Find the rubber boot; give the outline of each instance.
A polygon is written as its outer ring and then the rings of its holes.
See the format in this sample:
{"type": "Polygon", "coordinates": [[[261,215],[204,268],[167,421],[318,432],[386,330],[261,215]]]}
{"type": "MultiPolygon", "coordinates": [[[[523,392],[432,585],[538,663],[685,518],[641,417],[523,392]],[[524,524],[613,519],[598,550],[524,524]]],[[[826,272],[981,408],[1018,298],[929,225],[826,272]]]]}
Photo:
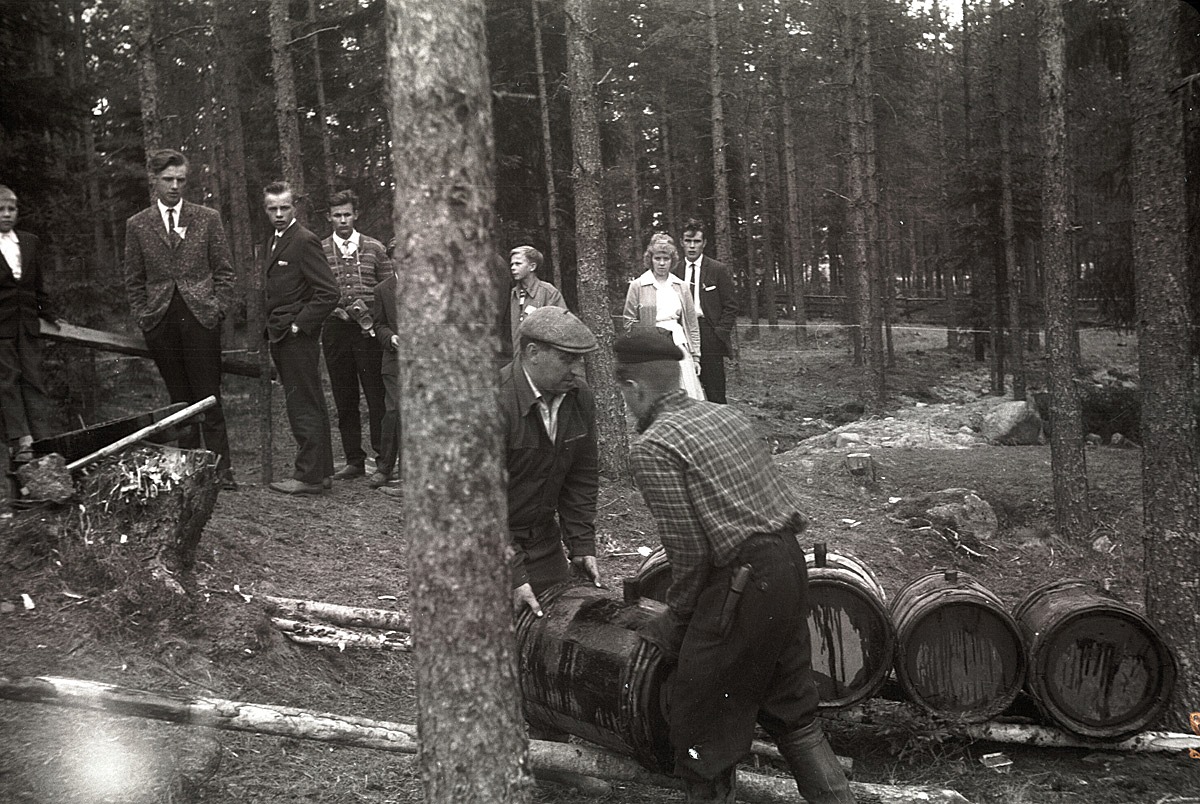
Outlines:
{"type": "Polygon", "coordinates": [[[814,720],[811,724],[795,731],[778,740],[776,744],[796,781],[800,795],[810,804],[854,804],[855,800],[843,771],[832,749],[826,740],[819,722],[814,720]]]}
{"type": "Polygon", "coordinates": [[[686,804],[734,804],[736,787],[736,767],[731,767],[728,771],[718,775],[714,780],[697,780],[683,776],[686,804]]]}

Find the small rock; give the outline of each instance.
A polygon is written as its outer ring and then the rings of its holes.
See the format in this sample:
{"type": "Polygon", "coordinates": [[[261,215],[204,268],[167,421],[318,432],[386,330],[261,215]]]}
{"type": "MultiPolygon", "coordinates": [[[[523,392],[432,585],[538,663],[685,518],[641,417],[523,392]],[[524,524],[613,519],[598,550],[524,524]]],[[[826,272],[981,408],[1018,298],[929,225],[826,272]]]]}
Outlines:
{"type": "Polygon", "coordinates": [[[982,431],[983,435],[991,442],[1006,445],[1036,445],[1041,435],[1042,420],[1034,406],[1024,401],[1009,401],[998,405],[984,417],[982,431]]]}
{"type": "Polygon", "coordinates": [[[1101,436],[1095,433],[1089,433],[1085,438],[1085,443],[1090,446],[1096,446],[1102,444],[1102,440],[1101,436]]]}
{"type": "Polygon", "coordinates": [[[1112,435],[1110,439],[1110,444],[1113,446],[1122,446],[1127,443],[1127,439],[1121,433],[1117,432],[1112,435]]]}
{"type": "Polygon", "coordinates": [[[1095,552],[1107,554],[1111,553],[1115,548],[1115,543],[1106,535],[1101,535],[1092,541],[1091,547],[1095,552]]]}
{"type": "Polygon", "coordinates": [[[38,458],[20,467],[17,471],[20,486],[24,497],[34,501],[46,501],[61,503],[71,498],[76,493],[71,474],[67,469],[63,456],[55,452],[38,458]]]}
{"type": "Polygon", "coordinates": [[[16,612],[16,606],[12,602],[8,601],[0,601],[0,614],[10,614],[16,612]]]}
{"type": "Polygon", "coordinates": [[[863,443],[863,437],[857,433],[847,431],[837,434],[836,447],[841,448],[852,445],[858,445],[863,443]]]}

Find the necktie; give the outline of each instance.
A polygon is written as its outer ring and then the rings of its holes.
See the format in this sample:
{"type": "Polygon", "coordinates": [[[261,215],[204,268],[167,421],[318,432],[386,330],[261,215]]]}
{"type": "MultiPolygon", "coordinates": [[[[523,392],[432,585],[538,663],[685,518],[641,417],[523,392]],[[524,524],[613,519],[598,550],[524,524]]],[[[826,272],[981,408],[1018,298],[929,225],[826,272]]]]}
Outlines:
{"type": "Polygon", "coordinates": [[[168,208],[167,212],[168,220],[168,234],[172,247],[178,245],[179,241],[179,236],[176,230],[176,226],[174,210],[173,208],[168,208]]]}
{"type": "Polygon", "coordinates": [[[699,274],[698,263],[693,262],[688,265],[688,273],[690,280],[695,310],[699,315],[700,306],[699,283],[699,274]]]}

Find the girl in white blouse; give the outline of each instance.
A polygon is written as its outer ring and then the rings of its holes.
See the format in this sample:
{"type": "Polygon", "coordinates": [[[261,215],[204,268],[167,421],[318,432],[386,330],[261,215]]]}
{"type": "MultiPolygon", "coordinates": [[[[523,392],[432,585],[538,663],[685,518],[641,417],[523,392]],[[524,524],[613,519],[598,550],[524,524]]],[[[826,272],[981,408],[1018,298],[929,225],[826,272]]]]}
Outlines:
{"type": "Polygon", "coordinates": [[[627,333],[634,328],[659,328],[664,338],[670,338],[683,352],[684,358],[681,364],[681,387],[691,398],[703,400],[704,394],[699,379],[700,335],[693,302],[685,283],[673,272],[679,262],[678,251],[672,238],[664,233],[657,233],[652,236],[643,257],[645,272],[630,282],[624,310],[625,328],[627,333]]]}

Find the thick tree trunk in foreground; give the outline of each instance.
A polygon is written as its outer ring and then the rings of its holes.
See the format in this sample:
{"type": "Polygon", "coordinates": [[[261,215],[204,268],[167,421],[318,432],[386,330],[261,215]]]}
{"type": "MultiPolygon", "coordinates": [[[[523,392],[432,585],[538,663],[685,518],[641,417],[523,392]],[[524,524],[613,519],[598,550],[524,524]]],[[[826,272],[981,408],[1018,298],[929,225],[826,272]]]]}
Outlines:
{"type": "Polygon", "coordinates": [[[1134,115],[1132,180],[1133,198],[1133,242],[1139,330],[1139,371],[1142,394],[1141,438],[1147,614],[1169,642],[1177,647],[1180,666],[1173,705],[1166,707],[1168,727],[1179,730],[1187,728],[1188,712],[1200,709],[1200,588],[1195,582],[1200,559],[1200,472],[1198,465],[1193,358],[1189,351],[1192,322],[1187,261],[1187,210],[1185,201],[1184,120],[1181,94],[1173,90],[1180,81],[1179,37],[1181,5],[1157,0],[1139,0],[1131,5],[1131,63],[1134,115]]]}
{"type": "Polygon", "coordinates": [[[491,330],[496,301],[491,264],[494,188],[491,94],[486,55],[483,0],[433,4],[418,0],[387,0],[389,93],[395,194],[396,260],[414,270],[400,272],[397,288],[402,384],[404,515],[409,542],[410,610],[415,654],[421,774],[426,800],[433,803],[528,802],[527,747],[517,684],[507,559],[506,493],[503,478],[503,447],[496,409],[491,330]]]}
{"type": "Polygon", "coordinates": [[[1042,224],[1043,251],[1046,274],[1047,340],[1050,385],[1052,478],[1057,531],[1064,537],[1082,539],[1092,530],[1079,394],[1075,381],[1076,358],[1073,346],[1076,270],[1071,258],[1069,208],[1070,188],[1067,158],[1065,63],[1066,36],[1062,0],[1045,0],[1040,10],[1041,94],[1043,139],[1042,224]]]}
{"type": "Polygon", "coordinates": [[[269,18],[272,64],[275,93],[275,115],[278,131],[282,173],[284,179],[290,183],[294,191],[297,211],[301,223],[305,223],[309,206],[305,200],[304,175],[298,115],[298,107],[293,64],[290,51],[291,29],[288,0],[270,0],[269,18]]]}
{"type": "Polygon", "coordinates": [[[628,440],[623,402],[613,379],[614,364],[612,346],[615,337],[611,313],[607,267],[607,247],[601,183],[603,171],[595,89],[593,48],[591,36],[595,26],[591,0],[570,0],[566,3],[568,76],[570,86],[571,129],[574,154],[575,230],[581,319],[597,337],[600,348],[586,357],[588,381],[595,395],[600,471],[614,479],[628,479],[628,440]]]}

